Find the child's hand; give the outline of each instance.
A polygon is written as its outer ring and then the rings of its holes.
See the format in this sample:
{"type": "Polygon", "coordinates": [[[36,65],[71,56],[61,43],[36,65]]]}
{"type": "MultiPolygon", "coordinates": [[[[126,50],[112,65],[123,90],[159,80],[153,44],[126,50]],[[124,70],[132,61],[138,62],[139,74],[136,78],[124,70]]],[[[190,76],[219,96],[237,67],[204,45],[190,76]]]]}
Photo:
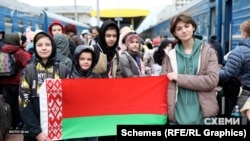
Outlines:
{"type": "Polygon", "coordinates": [[[170,72],[172,73],[168,73],[167,76],[170,81],[174,81],[172,80],[177,81],[178,77],[178,74],[174,72],[170,72]]]}

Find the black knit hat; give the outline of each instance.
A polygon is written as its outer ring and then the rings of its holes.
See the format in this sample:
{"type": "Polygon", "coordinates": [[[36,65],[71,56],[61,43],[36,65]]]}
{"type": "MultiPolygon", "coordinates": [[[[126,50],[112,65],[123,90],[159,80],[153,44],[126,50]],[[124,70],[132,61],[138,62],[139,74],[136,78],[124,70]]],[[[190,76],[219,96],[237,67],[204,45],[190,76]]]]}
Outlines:
{"type": "Polygon", "coordinates": [[[21,43],[22,47],[27,40],[26,36],[22,35],[21,36],[22,45],[21,43]]]}

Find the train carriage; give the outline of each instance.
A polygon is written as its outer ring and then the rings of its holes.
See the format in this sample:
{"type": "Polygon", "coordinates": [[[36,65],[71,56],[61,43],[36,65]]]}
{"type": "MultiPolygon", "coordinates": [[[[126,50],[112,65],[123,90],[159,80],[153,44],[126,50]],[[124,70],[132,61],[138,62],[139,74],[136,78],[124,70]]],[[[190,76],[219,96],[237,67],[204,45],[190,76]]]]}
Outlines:
{"type": "Polygon", "coordinates": [[[11,0],[9,1],[0,1],[0,28],[1,30],[5,30],[6,33],[14,32],[18,32],[23,33],[27,27],[32,27],[32,29],[38,29],[36,28],[42,29],[44,28],[43,15],[41,11],[35,8],[29,6],[25,4],[22,4],[11,0]]]}
{"type": "Polygon", "coordinates": [[[197,26],[196,34],[202,35],[204,40],[207,41],[210,35],[216,35],[223,48],[223,55],[224,55],[231,50],[236,47],[240,39],[240,32],[239,27],[242,22],[250,18],[250,14],[249,12],[250,8],[250,4],[248,0],[196,0],[181,8],[175,12],[170,15],[166,15],[166,19],[162,22],[157,24],[158,25],[153,26],[139,34],[144,38],[153,38],[159,35],[171,37],[173,38],[172,34],[171,34],[169,29],[170,21],[171,17],[182,12],[188,13],[196,20],[197,26]]]}
{"type": "Polygon", "coordinates": [[[39,29],[48,32],[48,28],[50,24],[51,24],[53,20],[58,20],[64,25],[68,23],[74,24],[76,26],[79,33],[84,29],[90,29],[90,25],[84,24],[80,22],[64,17],[60,15],[56,14],[37,8],[33,7],[29,5],[12,0],[7,0],[9,1],[0,1],[0,30],[4,30],[7,33],[13,32],[17,32],[24,33],[26,28],[30,27],[33,31],[39,29]]]}

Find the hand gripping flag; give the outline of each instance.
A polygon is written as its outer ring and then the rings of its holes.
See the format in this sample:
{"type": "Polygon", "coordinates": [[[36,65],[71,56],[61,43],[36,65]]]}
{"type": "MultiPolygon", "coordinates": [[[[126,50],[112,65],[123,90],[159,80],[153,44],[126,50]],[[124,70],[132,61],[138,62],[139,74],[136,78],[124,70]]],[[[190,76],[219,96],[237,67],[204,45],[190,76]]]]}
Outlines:
{"type": "Polygon", "coordinates": [[[161,125],[166,123],[167,119],[167,95],[168,81],[166,76],[156,76],[152,77],[127,78],[107,79],[47,79],[41,88],[40,92],[40,102],[41,122],[42,130],[50,139],[55,140],[74,138],[88,137],[112,135],[116,135],[116,126],[129,124],[140,125],[161,125]]]}

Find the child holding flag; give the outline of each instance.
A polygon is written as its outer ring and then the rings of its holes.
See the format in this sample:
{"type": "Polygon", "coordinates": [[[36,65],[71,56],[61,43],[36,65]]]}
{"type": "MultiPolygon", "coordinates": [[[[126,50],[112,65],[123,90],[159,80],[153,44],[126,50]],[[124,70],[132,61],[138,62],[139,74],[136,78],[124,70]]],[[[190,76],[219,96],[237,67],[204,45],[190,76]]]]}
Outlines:
{"type": "Polygon", "coordinates": [[[218,83],[219,79],[219,66],[217,56],[215,50],[207,44],[200,38],[194,34],[197,28],[195,21],[190,15],[184,13],[180,13],[172,18],[170,24],[170,30],[173,35],[178,41],[174,48],[165,56],[162,66],[163,70],[163,74],[167,74],[168,79],[170,80],[168,90],[168,112],[169,120],[171,125],[197,125],[204,124],[204,118],[216,116],[219,108],[218,103],[216,97],[216,93],[215,89],[218,83]]]}
{"type": "MultiPolygon", "coordinates": [[[[73,56],[73,64],[70,76],[72,78],[101,78],[101,75],[97,74],[93,72],[93,69],[97,62],[97,59],[94,51],[92,47],[85,45],[81,45],[76,48],[76,49],[73,56]]],[[[88,137],[90,138],[85,138],[71,139],[68,141],[98,141],[98,137],[88,137]]]]}
{"type": "Polygon", "coordinates": [[[27,67],[23,70],[20,82],[19,97],[19,106],[21,117],[23,121],[24,125],[24,129],[28,131],[28,134],[24,134],[24,141],[52,141],[48,137],[42,130],[41,126],[40,111],[40,106],[39,102],[40,96],[39,92],[40,88],[44,81],[48,78],[68,78],[70,71],[65,65],[57,63],[55,58],[56,54],[56,46],[53,39],[46,32],[40,32],[34,36],[34,51],[35,59],[33,59],[27,67]]]}

